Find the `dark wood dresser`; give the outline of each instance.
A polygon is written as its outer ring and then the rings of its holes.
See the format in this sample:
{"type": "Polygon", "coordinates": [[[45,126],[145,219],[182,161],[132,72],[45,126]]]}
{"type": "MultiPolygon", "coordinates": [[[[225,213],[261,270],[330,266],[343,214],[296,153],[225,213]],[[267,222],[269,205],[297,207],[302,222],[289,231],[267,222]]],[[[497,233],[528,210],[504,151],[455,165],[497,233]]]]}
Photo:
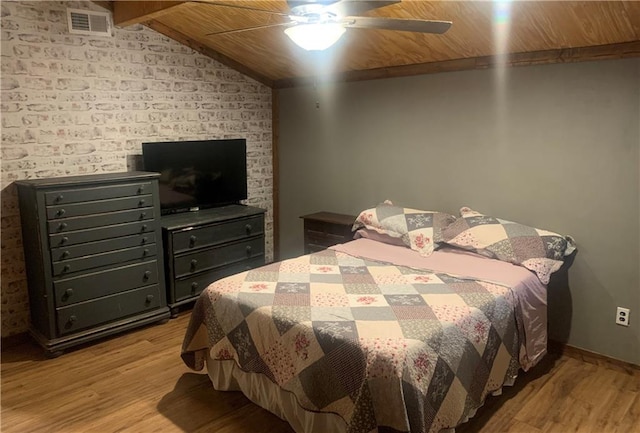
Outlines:
{"type": "Polygon", "coordinates": [[[230,275],[264,265],[265,261],[264,209],[236,204],[222,207],[162,216],[162,229],[165,248],[166,272],[165,277],[168,290],[168,304],[171,310],[171,315],[175,317],[180,306],[195,301],[199,295],[210,283],[230,275]]]}
{"type": "Polygon", "coordinates": [[[169,317],[163,274],[163,264],[158,193],[158,173],[128,172],[31,180],[17,181],[28,282],[31,317],[31,333],[44,348],[48,356],[57,356],[68,347],[169,317]]]}
{"type": "Polygon", "coordinates": [[[319,212],[302,216],[304,223],[304,252],[307,254],[325,249],[330,246],[349,241],[353,239],[353,233],[351,230],[355,220],[356,216],[327,212],[319,212]]]}

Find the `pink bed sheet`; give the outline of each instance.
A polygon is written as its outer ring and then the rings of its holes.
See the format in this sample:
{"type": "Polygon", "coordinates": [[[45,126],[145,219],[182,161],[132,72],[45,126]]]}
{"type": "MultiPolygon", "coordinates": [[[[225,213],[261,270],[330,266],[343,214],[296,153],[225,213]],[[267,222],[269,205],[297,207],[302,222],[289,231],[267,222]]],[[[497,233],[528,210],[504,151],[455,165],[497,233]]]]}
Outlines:
{"type": "Polygon", "coordinates": [[[469,277],[507,285],[512,288],[520,305],[525,337],[525,341],[519,358],[522,368],[526,371],[537,363],[547,351],[547,289],[533,273],[525,268],[462,250],[445,247],[433,252],[430,256],[424,257],[407,247],[387,244],[369,239],[361,238],[344,244],[336,245],[330,248],[352,255],[378,261],[388,262],[398,265],[446,273],[456,276],[469,277]]]}

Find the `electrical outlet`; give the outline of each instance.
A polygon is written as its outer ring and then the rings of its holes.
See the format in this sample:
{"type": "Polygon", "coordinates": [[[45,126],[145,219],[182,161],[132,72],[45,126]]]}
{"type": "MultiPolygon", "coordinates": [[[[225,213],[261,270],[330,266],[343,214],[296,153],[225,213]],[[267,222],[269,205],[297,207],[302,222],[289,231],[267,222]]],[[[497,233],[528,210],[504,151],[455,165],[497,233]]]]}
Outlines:
{"type": "Polygon", "coordinates": [[[629,326],[629,321],[630,309],[621,307],[617,307],[616,318],[616,324],[618,324],[624,326],[629,326]]]}

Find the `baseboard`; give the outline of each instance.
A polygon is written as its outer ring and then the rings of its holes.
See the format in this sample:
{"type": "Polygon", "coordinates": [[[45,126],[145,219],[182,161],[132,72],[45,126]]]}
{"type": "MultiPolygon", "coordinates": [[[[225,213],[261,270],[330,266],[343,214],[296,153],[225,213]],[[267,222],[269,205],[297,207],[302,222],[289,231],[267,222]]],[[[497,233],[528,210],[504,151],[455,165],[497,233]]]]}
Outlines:
{"type": "Polygon", "coordinates": [[[31,341],[31,337],[29,336],[28,332],[21,333],[1,338],[0,345],[2,351],[25,343],[26,342],[31,341]]]}
{"type": "Polygon", "coordinates": [[[549,340],[548,347],[549,352],[552,353],[561,354],[584,362],[597,365],[604,365],[616,370],[622,370],[629,374],[638,374],[640,371],[640,366],[632,363],[614,358],[594,352],[572,346],[565,343],[549,340]]]}

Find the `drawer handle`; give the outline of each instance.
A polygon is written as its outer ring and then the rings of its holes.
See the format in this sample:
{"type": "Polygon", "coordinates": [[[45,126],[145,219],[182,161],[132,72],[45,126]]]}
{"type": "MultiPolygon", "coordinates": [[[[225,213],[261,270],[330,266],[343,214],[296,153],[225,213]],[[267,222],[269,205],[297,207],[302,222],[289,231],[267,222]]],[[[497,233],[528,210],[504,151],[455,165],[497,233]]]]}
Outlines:
{"type": "Polygon", "coordinates": [[[66,229],[68,225],[68,224],[63,222],[58,225],[58,230],[61,231],[66,229]]]}
{"type": "Polygon", "coordinates": [[[146,217],[146,212],[141,212],[140,215],[140,219],[145,219],[146,217]]]}
{"type": "Polygon", "coordinates": [[[64,259],[69,257],[70,256],[70,252],[67,250],[66,250],[61,253],[61,259],[64,259]]]}
{"type": "Polygon", "coordinates": [[[145,204],[145,200],[144,199],[140,199],[138,203],[140,205],[138,206],[143,206],[145,204]]]}
{"type": "Polygon", "coordinates": [[[65,264],[62,270],[63,273],[69,272],[71,268],[70,265],[67,264],[66,266],[65,264]]]}
{"type": "Polygon", "coordinates": [[[143,279],[146,281],[147,280],[151,277],[151,271],[147,271],[149,270],[145,271],[143,275],[143,279]]]}
{"type": "Polygon", "coordinates": [[[73,325],[76,321],[77,323],[77,317],[74,315],[73,315],[69,317],[68,322],[69,325],[73,325]]]}
{"type": "Polygon", "coordinates": [[[142,244],[146,244],[148,241],[148,237],[144,236],[146,237],[142,237],[141,242],[142,244]]]}
{"type": "Polygon", "coordinates": [[[60,239],[60,244],[66,244],[69,240],[69,238],[65,236],[60,239]]]}
{"type": "Polygon", "coordinates": [[[64,195],[63,194],[59,194],[61,195],[58,195],[55,199],[56,202],[60,202],[64,199],[64,195]]]}
{"type": "Polygon", "coordinates": [[[142,194],[144,191],[144,185],[140,185],[137,191],[138,194],[142,194]]]}
{"type": "Polygon", "coordinates": [[[246,224],[245,226],[245,230],[248,236],[249,235],[250,235],[252,231],[252,225],[250,224],[246,224]]]}
{"type": "Polygon", "coordinates": [[[65,209],[59,209],[56,213],[56,215],[60,217],[64,215],[66,213],[65,209]]]}
{"type": "Polygon", "coordinates": [[[148,304],[149,304],[153,301],[154,297],[153,295],[147,295],[146,297],[146,301],[144,301],[148,304]]]}
{"type": "Polygon", "coordinates": [[[246,251],[247,255],[250,255],[252,251],[252,247],[253,246],[250,245],[246,246],[246,251]]]}
{"type": "Polygon", "coordinates": [[[191,267],[191,270],[194,271],[196,269],[198,262],[196,259],[192,259],[190,263],[191,267]]]}
{"type": "Polygon", "coordinates": [[[197,239],[197,237],[195,235],[191,235],[189,239],[189,243],[190,247],[191,247],[195,246],[197,239]]]}
{"type": "Polygon", "coordinates": [[[148,228],[147,224],[143,224],[141,227],[141,231],[144,232],[148,229],[148,228]]]}
{"type": "Polygon", "coordinates": [[[71,288],[67,288],[64,293],[62,297],[62,300],[65,301],[69,299],[73,294],[73,289],[71,288]]]}
{"type": "Polygon", "coordinates": [[[199,285],[198,282],[192,282],[191,285],[191,294],[195,294],[197,290],[199,285]]]}
{"type": "Polygon", "coordinates": [[[145,248],[142,253],[142,256],[145,257],[149,254],[150,250],[149,252],[149,249],[145,248]]]}

